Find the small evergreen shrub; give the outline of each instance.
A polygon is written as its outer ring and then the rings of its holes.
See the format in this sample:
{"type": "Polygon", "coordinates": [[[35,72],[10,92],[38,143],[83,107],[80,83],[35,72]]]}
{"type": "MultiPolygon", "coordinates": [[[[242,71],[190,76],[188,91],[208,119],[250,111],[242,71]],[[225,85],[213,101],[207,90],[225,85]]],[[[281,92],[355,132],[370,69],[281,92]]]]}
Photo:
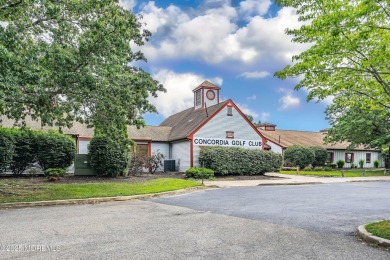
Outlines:
{"type": "Polygon", "coordinates": [[[44,171],[45,175],[49,181],[56,181],[60,179],[60,178],[65,176],[66,170],[62,168],[50,168],[44,171]]]}
{"type": "Polygon", "coordinates": [[[380,161],[379,160],[375,160],[374,163],[374,167],[377,168],[379,167],[380,163],[380,161]]]}
{"type": "Polygon", "coordinates": [[[187,169],[185,173],[186,177],[189,178],[202,179],[203,176],[203,179],[209,179],[214,177],[214,171],[210,169],[206,168],[202,168],[192,167],[188,169],[187,169]]]}
{"type": "Polygon", "coordinates": [[[306,166],[303,170],[304,171],[311,171],[312,170],[310,166],[306,166]]]}
{"type": "Polygon", "coordinates": [[[335,163],[331,163],[326,165],[328,166],[326,167],[329,167],[333,169],[336,169],[337,168],[337,164],[335,163]]]}
{"type": "Polygon", "coordinates": [[[310,148],[299,145],[294,145],[287,148],[284,153],[284,159],[287,160],[291,161],[291,162],[294,166],[298,166],[302,169],[309,165],[313,163],[315,159],[315,155],[314,151],[310,148]]]}
{"type": "Polygon", "coordinates": [[[215,174],[226,175],[248,174],[250,175],[263,174],[266,172],[272,172],[279,171],[282,165],[282,156],[273,152],[233,147],[208,147],[200,150],[199,160],[200,164],[207,168],[214,170],[215,174]]]}
{"type": "Polygon", "coordinates": [[[73,162],[75,156],[76,148],[75,141],[69,136],[65,135],[53,130],[49,130],[48,132],[37,132],[37,145],[38,149],[37,154],[37,160],[42,169],[46,170],[50,168],[66,168],[70,166],[73,162]]]}
{"type": "Polygon", "coordinates": [[[328,153],[326,149],[321,147],[310,147],[310,148],[314,153],[314,159],[312,163],[310,163],[314,166],[324,166],[327,159],[327,155],[328,153]]]}
{"type": "Polygon", "coordinates": [[[360,161],[359,159],[359,164],[360,168],[363,168],[364,162],[364,161],[362,158],[360,161]]]}
{"type": "Polygon", "coordinates": [[[128,163],[128,159],[129,149],[120,142],[103,135],[97,135],[92,138],[88,147],[89,151],[90,159],[90,163],[93,169],[95,169],[98,175],[105,176],[115,177],[119,175],[123,175],[125,173],[128,163]]]}
{"type": "Polygon", "coordinates": [[[45,175],[49,181],[56,181],[58,180],[65,175],[66,171],[65,169],[59,168],[50,168],[44,171],[45,175]]]}
{"type": "Polygon", "coordinates": [[[337,167],[341,169],[342,168],[344,167],[345,162],[342,160],[338,160],[337,163],[337,167]]]}
{"type": "Polygon", "coordinates": [[[0,173],[2,173],[10,166],[15,149],[14,140],[14,133],[13,129],[9,129],[0,127],[0,173]]]}

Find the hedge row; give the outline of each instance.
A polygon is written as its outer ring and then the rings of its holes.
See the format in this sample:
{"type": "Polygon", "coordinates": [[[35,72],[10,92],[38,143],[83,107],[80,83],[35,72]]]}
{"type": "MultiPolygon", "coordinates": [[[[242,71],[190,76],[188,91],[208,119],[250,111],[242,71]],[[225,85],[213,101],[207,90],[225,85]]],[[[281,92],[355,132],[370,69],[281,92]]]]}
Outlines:
{"type": "Polygon", "coordinates": [[[70,137],[53,130],[46,132],[37,131],[24,128],[20,129],[14,128],[4,128],[0,127],[0,174],[9,168],[15,175],[21,174],[36,163],[44,170],[51,168],[65,168],[70,166],[73,161],[76,149],[75,141],[70,137]]]}
{"type": "Polygon", "coordinates": [[[294,145],[287,148],[284,153],[285,166],[298,166],[302,169],[309,165],[316,166],[324,166],[327,158],[327,149],[320,147],[309,147],[298,145],[294,145]]]}
{"type": "Polygon", "coordinates": [[[225,175],[234,175],[238,174],[255,175],[263,174],[267,172],[279,171],[282,165],[282,156],[273,152],[250,149],[231,147],[208,147],[200,151],[199,161],[202,166],[214,170],[216,174],[225,175]]]}

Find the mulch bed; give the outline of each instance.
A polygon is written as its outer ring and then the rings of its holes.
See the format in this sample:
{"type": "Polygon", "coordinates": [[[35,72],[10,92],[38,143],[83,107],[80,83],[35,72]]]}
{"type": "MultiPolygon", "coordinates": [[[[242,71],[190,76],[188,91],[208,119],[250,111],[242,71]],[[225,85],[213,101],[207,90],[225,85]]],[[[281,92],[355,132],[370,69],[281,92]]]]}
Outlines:
{"type": "MultiPolygon", "coordinates": [[[[165,173],[162,172],[160,173],[151,174],[147,173],[141,175],[122,177],[124,176],[120,176],[115,178],[106,177],[90,176],[80,176],[68,175],[55,182],[50,182],[51,183],[64,183],[62,184],[71,183],[88,183],[111,182],[143,182],[155,179],[162,178],[168,178],[185,179],[185,174],[177,172],[173,172],[165,173]]],[[[227,176],[216,176],[214,180],[221,181],[244,180],[267,180],[280,179],[279,177],[275,177],[260,175],[231,175],[227,176]]],[[[15,181],[19,181],[28,182],[32,184],[45,183],[49,183],[49,181],[43,176],[32,177],[24,176],[14,176],[0,176],[0,181],[6,181],[4,182],[15,181]]]]}
{"type": "MultiPolygon", "coordinates": [[[[119,176],[115,178],[106,177],[90,176],[81,176],[67,175],[59,180],[54,182],[50,182],[51,183],[65,184],[68,183],[88,183],[111,182],[143,182],[159,178],[170,178],[183,179],[185,178],[184,174],[180,173],[172,172],[174,173],[159,173],[151,174],[147,173],[141,175],[122,177],[124,176],[119,176]]],[[[20,181],[29,182],[33,184],[36,183],[49,183],[49,181],[43,176],[32,177],[22,176],[0,176],[0,181],[20,181]]]]}

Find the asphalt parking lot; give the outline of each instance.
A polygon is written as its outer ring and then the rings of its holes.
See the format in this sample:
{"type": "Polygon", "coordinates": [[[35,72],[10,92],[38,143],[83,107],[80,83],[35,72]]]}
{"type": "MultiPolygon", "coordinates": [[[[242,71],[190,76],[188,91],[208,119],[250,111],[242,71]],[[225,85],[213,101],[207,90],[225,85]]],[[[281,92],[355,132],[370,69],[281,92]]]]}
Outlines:
{"type": "Polygon", "coordinates": [[[151,200],[108,203],[92,205],[46,207],[8,210],[0,210],[0,259],[6,259],[390,259],[390,252],[368,246],[354,238],[354,232],[357,226],[364,223],[384,219],[390,219],[390,182],[365,182],[291,186],[268,186],[231,188],[200,191],[194,193],[151,200]]]}

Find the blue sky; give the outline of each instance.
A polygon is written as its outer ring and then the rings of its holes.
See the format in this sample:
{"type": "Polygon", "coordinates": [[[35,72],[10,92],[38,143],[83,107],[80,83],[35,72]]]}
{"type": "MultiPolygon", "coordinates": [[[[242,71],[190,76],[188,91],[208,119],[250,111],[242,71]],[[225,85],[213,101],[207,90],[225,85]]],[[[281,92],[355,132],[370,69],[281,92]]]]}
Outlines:
{"type": "Polygon", "coordinates": [[[144,27],[152,32],[152,37],[146,45],[139,48],[145,55],[149,62],[136,64],[148,72],[165,86],[167,93],[161,93],[158,98],[149,100],[158,108],[159,114],[148,114],[144,116],[147,125],[159,125],[167,116],[193,106],[193,89],[206,79],[221,87],[221,98],[233,100],[244,112],[254,116],[255,121],[270,122],[276,124],[279,129],[317,131],[329,127],[324,111],[330,100],[306,103],[307,90],[294,91],[297,79],[280,80],[273,76],[276,71],[291,63],[291,57],[308,48],[308,45],[292,43],[291,37],[284,34],[285,28],[296,28],[300,26],[294,8],[281,8],[269,0],[174,0],[162,1],[120,0],[120,4],[125,8],[143,16],[144,27]]]}

